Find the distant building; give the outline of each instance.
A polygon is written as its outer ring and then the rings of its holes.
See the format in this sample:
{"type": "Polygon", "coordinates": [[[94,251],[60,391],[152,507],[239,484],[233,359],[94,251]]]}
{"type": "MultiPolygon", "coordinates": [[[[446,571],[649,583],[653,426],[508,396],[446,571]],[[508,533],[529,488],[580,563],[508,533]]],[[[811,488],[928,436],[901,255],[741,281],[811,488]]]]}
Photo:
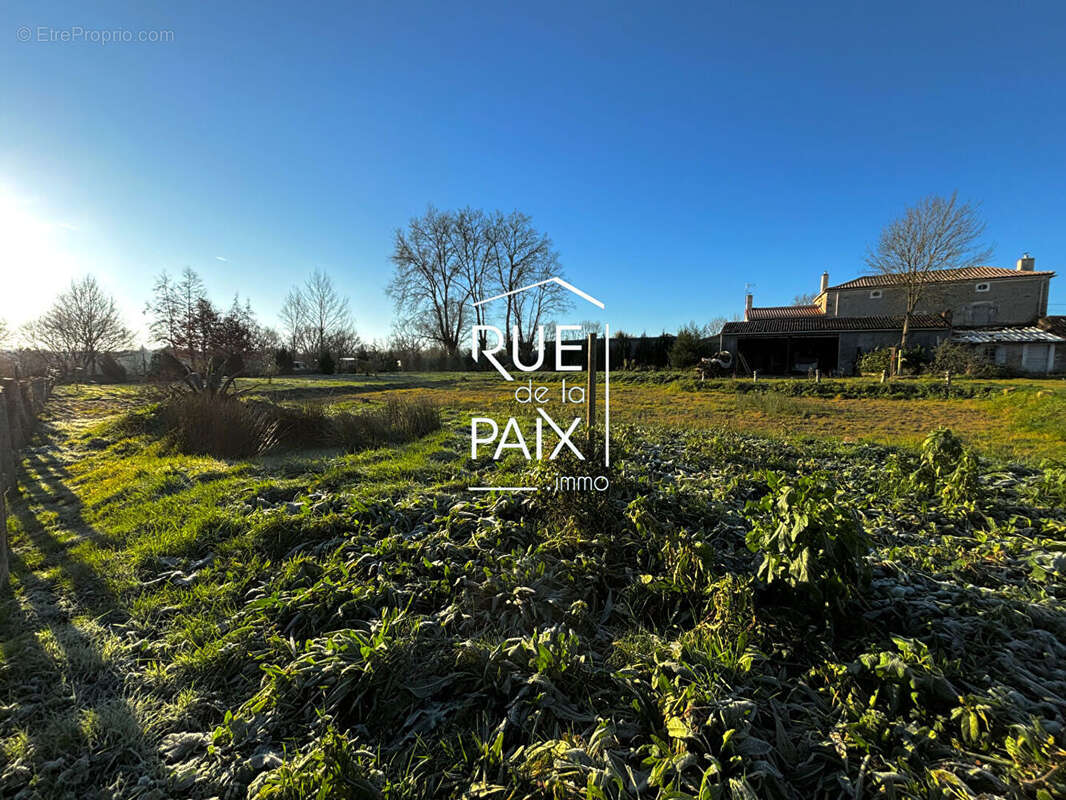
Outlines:
{"type": "MultiPolygon", "coordinates": [[[[1027,252],[1013,269],[985,266],[927,272],[921,299],[910,319],[908,345],[934,348],[947,340],[974,347],[981,358],[1015,371],[1037,374],[1066,371],[1066,336],[1046,314],[1052,271],[1035,271],[1035,260],[1027,252]]],[[[899,344],[906,306],[906,284],[899,275],[869,275],[831,286],[827,272],[822,274],[819,293],[811,305],[755,308],[752,295],[747,295],[744,321],[724,324],[720,337],[720,347],[743,356],[743,363],[765,374],[805,373],[814,367],[828,373],[853,374],[858,357],[867,351],[899,344]]]]}

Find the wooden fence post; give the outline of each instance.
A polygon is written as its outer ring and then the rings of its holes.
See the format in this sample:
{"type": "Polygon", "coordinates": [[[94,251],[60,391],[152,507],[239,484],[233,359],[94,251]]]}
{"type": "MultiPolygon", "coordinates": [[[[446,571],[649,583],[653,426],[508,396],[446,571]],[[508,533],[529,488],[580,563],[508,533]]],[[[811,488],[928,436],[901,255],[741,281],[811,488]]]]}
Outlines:
{"type": "Polygon", "coordinates": [[[586,401],[586,432],[590,446],[594,437],[594,429],[597,421],[596,396],[597,346],[597,333],[589,333],[587,340],[587,378],[586,401]]]}
{"type": "Polygon", "coordinates": [[[12,450],[17,450],[23,443],[24,434],[22,420],[20,396],[16,379],[0,379],[0,397],[3,401],[6,409],[12,450]]]}
{"type": "Polygon", "coordinates": [[[9,578],[9,566],[7,532],[6,505],[6,490],[14,485],[15,478],[14,467],[14,453],[11,432],[8,422],[7,405],[4,388],[0,386],[0,591],[8,586],[9,578]]]}
{"type": "Polygon", "coordinates": [[[9,581],[9,567],[8,548],[7,525],[5,491],[0,491],[0,591],[7,588],[9,581]]]}
{"type": "Polygon", "coordinates": [[[0,387],[0,492],[15,485],[15,468],[16,464],[14,440],[10,423],[4,387],[0,387]]]}

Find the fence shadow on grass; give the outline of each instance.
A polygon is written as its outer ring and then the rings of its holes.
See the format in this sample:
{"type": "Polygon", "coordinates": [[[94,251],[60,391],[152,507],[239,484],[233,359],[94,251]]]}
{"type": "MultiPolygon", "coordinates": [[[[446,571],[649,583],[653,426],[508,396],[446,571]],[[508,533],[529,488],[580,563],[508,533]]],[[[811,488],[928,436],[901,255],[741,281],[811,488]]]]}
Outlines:
{"type": "Polygon", "coordinates": [[[80,554],[87,547],[109,547],[108,539],[85,520],[81,501],[69,487],[70,475],[60,461],[37,448],[27,452],[19,477],[23,496],[9,495],[9,515],[14,522],[10,556],[12,585],[0,598],[0,648],[0,701],[8,710],[0,718],[0,730],[15,769],[7,769],[0,780],[0,796],[13,796],[31,783],[40,797],[73,792],[78,796],[102,796],[117,780],[131,786],[143,775],[161,777],[164,773],[155,744],[131,704],[131,695],[123,675],[137,668],[114,631],[129,619],[128,611],[105,577],[80,554]]]}

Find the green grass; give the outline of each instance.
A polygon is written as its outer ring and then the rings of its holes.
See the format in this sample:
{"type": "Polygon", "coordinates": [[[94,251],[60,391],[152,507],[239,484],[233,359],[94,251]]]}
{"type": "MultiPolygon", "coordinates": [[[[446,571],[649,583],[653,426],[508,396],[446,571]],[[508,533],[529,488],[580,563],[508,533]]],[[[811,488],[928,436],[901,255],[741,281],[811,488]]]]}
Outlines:
{"type": "MultiPolygon", "coordinates": [[[[496,381],[407,388],[446,400],[442,429],[412,442],[353,453],[314,449],[233,461],[181,454],[116,419],[142,402],[126,389],[59,390],[37,441],[24,453],[22,487],[11,503],[12,589],[0,616],[0,794],[50,797],[613,797],[885,797],[1056,796],[1064,792],[1066,685],[1066,519],[1060,471],[983,460],[976,482],[959,478],[964,496],[942,492],[950,464],[927,481],[913,449],[809,437],[813,427],[839,421],[853,404],[985,415],[988,432],[1028,432],[1034,442],[1062,442],[1059,394],[1037,398],[1037,387],[970,400],[859,400],[682,389],[675,384],[624,383],[619,406],[660,410],[649,427],[618,423],[611,491],[602,495],[472,496],[471,483],[549,483],[557,471],[470,461],[467,403],[500,396],[496,381]],[[820,475],[869,539],[868,582],[837,613],[791,593],[788,582],[764,584],[745,539],[755,525],[773,530],[770,506],[750,507],[770,490],[765,468],[786,485],[820,475]],[[699,414],[725,406],[766,427],[757,435],[699,414]],[[700,413],[684,422],[689,400],[700,413]]],[[[378,404],[373,391],[329,401],[378,404]]]]}

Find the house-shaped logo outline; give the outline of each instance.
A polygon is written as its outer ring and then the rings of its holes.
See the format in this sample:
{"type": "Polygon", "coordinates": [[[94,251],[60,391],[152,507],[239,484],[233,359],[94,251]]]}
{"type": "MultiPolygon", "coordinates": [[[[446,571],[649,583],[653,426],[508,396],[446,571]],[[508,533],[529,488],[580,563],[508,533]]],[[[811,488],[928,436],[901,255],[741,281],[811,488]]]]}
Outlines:
{"type": "Polygon", "coordinates": [[[556,283],[571,292],[601,309],[605,309],[605,304],[587,293],[581,290],[556,275],[542,281],[488,298],[475,302],[474,306],[479,306],[489,302],[526,291],[552,282],[556,283]]]}

